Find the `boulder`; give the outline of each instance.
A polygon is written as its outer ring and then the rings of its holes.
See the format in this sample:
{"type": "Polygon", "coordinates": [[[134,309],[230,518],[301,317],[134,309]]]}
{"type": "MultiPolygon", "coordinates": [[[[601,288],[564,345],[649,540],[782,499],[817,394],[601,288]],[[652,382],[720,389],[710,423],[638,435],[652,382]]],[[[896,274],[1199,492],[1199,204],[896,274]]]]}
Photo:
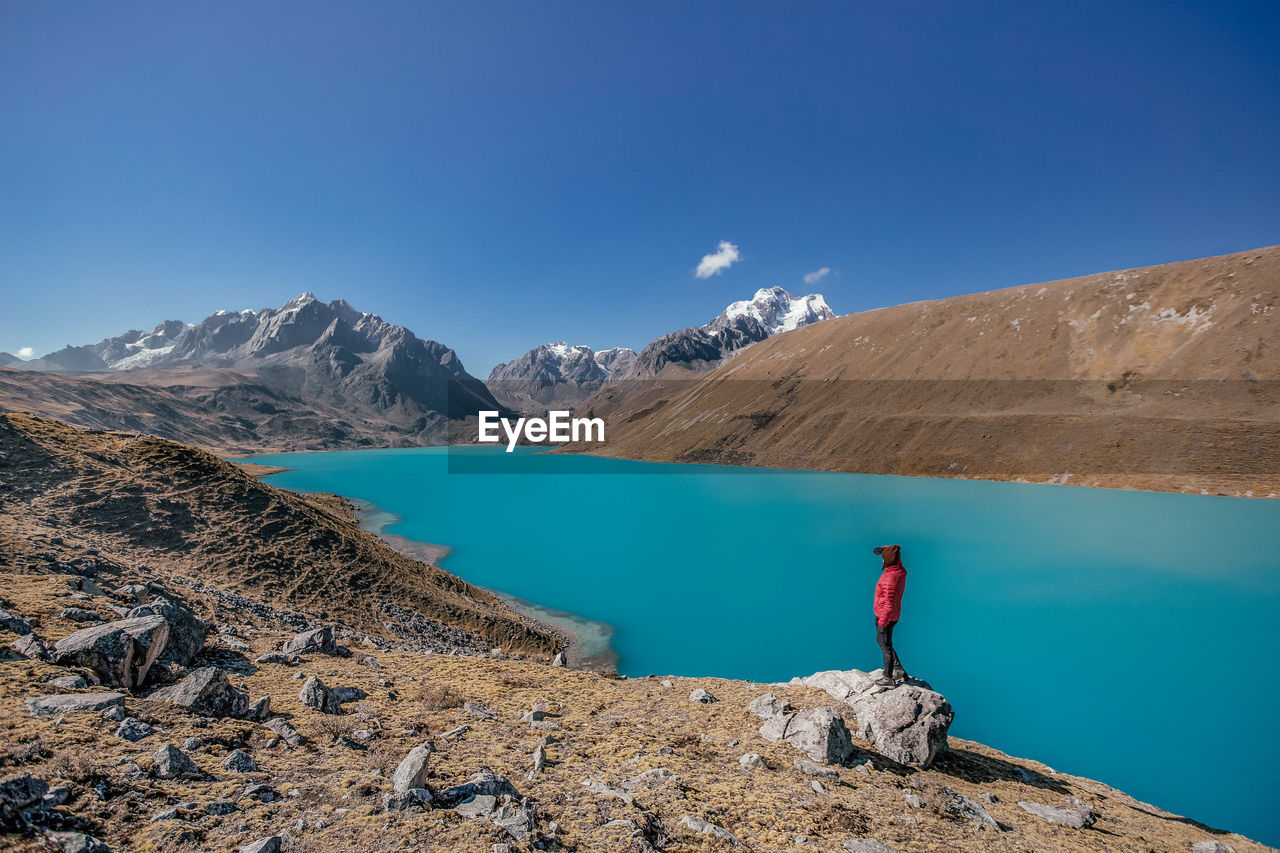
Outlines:
{"type": "Polygon", "coordinates": [[[204,807],[205,814],[216,816],[223,816],[232,814],[239,809],[234,802],[226,800],[208,802],[204,807]]]}
{"type": "Polygon", "coordinates": [[[762,736],[771,741],[784,740],[813,760],[825,764],[841,764],[853,754],[852,740],[849,731],[837,709],[830,707],[825,707],[793,713],[780,714],[767,720],[760,730],[762,736]]]}
{"type": "Polygon", "coordinates": [[[772,693],[767,693],[752,700],[748,707],[749,711],[759,717],[766,720],[793,709],[787,700],[780,700],[772,693]]]}
{"type": "Polygon", "coordinates": [[[1193,853],[1234,853],[1233,848],[1218,840],[1206,840],[1192,844],[1190,848],[1193,853]]]}
{"type": "Polygon", "coordinates": [[[56,716],[79,711],[99,711],[115,706],[122,706],[126,697],[123,693],[111,692],[107,693],[90,693],[50,695],[27,699],[25,703],[32,715],[37,717],[56,716]]]}
{"type": "Polygon", "coordinates": [[[484,770],[469,777],[466,783],[443,791],[436,796],[436,801],[441,807],[452,808],[477,796],[500,797],[504,795],[518,800],[522,797],[506,777],[484,770]]]}
{"type": "Polygon", "coordinates": [[[250,754],[238,748],[229,753],[220,764],[224,769],[234,773],[251,773],[259,771],[258,765],[250,754]]]}
{"type": "Polygon", "coordinates": [[[96,611],[83,608],[71,607],[65,609],[59,614],[61,618],[71,621],[78,622],[94,622],[102,620],[96,611]]]}
{"type": "Polygon", "coordinates": [[[29,621],[6,609],[0,607],[0,627],[13,633],[19,635],[26,635],[31,633],[33,629],[29,621]]]}
{"type": "Polygon", "coordinates": [[[147,698],[153,701],[164,701],[203,716],[242,718],[246,716],[248,709],[248,694],[233,687],[224,671],[215,667],[201,667],[191,672],[179,683],[153,691],[147,698]]]}
{"type": "Polygon", "coordinates": [[[155,763],[155,776],[165,779],[186,778],[203,778],[204,774],[193,761],[174,745],[170,744],[164,744],[152,754],[152,758],[155,763]]]}
{"type": "Polygon", "coordinates": [[[999,824],[984,808],[971,798],[956,792],[946,787],[942,787],[940,794],[941,807],[943,811],[956,817],[966,819],[983,826],[988,826],[998,829],[999,824]]]}
{"type": "Polygon", "coordinates": [[[46,839],[51,843],[62,853],[108,853],[109,847],[95,837],[80,832],[70,831],[50,831],[45,834],[46,839]]]}
{"type": "Polygon", "coordinates": [[[299,701],[305,706],[330,714],[341,714],[341,708],[336,699],[318,676],[313,675],[307,678],[299,694],[299,701]]]}
{"type": "Polygon", "coordinates": [[[173,663],[187,667],[203,648],[208,631],[208,625],[189,610],[165,598],[161,597],[152,602],[135,607],[129,611],[129,619],[148,616],[158,616],[165,619],[170,628],[168,642],[159,660],[166,663],[173,663]]]}
{"type": "Polygon", "coordinates": [[[768,768],[761,756],[755,753],[746,753],[739,758],[738,762],[743,768],[766,769],[768,768]]]}
{"type": "Polygon", "coordinates": [[[288,654],[306,654],[319,653],[332,655],[337,653],[337,647],[335,643],[332,628],[326,626],[296,635],[282,646],[281,652],[288,654]]]}
{"type": "Polygon", "coordinates": [[[729,843],[734,846],[745,846],[743,842],[730,832],[722,827],[710,823],[700,818],[686,815],[680,819],[680,824],[686,828],[696,833],[708,835],[729,843]]]}
{"type": "Polygon", "coordinates": [[[251,703],[246,711],[245,718],[251,720],[260,722],[266,720],[270,715],[270,700],[268,696],[263,696],[251,703]]]}
{"type": "Polygon", "coordinates": [[[24,821],[21,815],[23,811],[42,802],[49,789],[47,782],[43,779],[29,774],[17,774],[0,781],[0,829],[15,831],[21,828],[24,821]]]}
{"type": "Polygon", "coordinates": [[[255,663],[260,664],[277,664],[286,665],[292,662],[293,659],[288,655],[282,652],[270,652],[259,656],[255,659],[255,663]]]}
{"type": "Polygon", "coordinates": [[[55,677],[48,681],[48,685],[62,689],[86,689],[89,685],[83,676],[77,674],[55,677]]]}
{"type": "Polygon", "coordinates": [[[241,798],[249,798],[256,799],[262,802],[267,803],[273,802],[279,798],[279,793],[269,785],[258,783],[247,785],[241,794],[241,798]]]}
{"type": "Polygon", "coordinates": [[[690,703],[709,704],[719,701],[708,691],[702,688],[698,688],[691,692],[689,699],[690,703]]]}
{"type": "Polygon", "coordinates": [[[400,763],[392,775],[393,790],[397,793],[404,793],[410,790],[425,787],[428,767],[428,762],[433,750],[433,745],[429,742],[413,748],[400,763]]]}
{"type": "Polygon", "coordinates": [[[955,714],[947,700],[923,681],[911,679],[894,688],[885,690],[874,683],[881,671],[866,673],[857,670],[821,672],[809,677],[792,679],[791,684],[819,687],[852,708],[857,718],[856,736],[868,742],[880,754],[897,762],[927,768],[947,745],[947,732],[955,714]]]}
{"type": "Polygon", "coordinates": [[[518,842],[528,843],[532,840],[533,816],[528,806],[521,804],[512,803],[500,806],[488,815],[489,822],[504,830],[518,842]]]}
{"type": "Polygon", "coordinates": [[[383,806],[385,811],[392,812],[402,811],[415,807],[424,806],[432,802],[432,796],[426,788],[413,788],[403,792],[389,792],[383,795],[383,806]]]}
{"type": "Polygon", "coordinates": [[[274,733],[290,747],[297,747],[306,742],[306,739],[283,718],[278,717],[270,720],[263,724],[265,728],[274,733]]]}
{"type": "Polygon", "coordinates": [[[156,733],[157,729],[142,720],[132,717],[128,717],[120,723],[115,732],[115,736],[131,742],[137,742],[156,733]]]}
{"type": "Polygon", "coordinates": [[[138,687],[145,681],[148,672],[165,648],[169,634],[169,626],[164,618],[157,616],[130,618],[80,630],[57,642],[54,647],[53,658],[55,663],[65,666],[82,666],[91,669],[107,684],[128,688],[138,687]]]}
{"type": "Polygon", "coordinates": [[[847,853],[893,853],[892,848],[875,838],[860,838],[856,839],[850,839],[843,844],[842,849],[847,853]]]}
{"type": "Polygon", "coordinates": [[[1048,822],[1067,826],[1077,829],[1083,829],[1091,827],[1097,821],[1097,814],[1090,808],[1061,808],[1028,801],[1019,801],[1018,805],[1027,812],[1042,818],[1048,822]]]}
{"type": "Polygon", "coordinates": [[[42,639],[34,633],[28,632],[9,645],[9,647],[28,659],[47,661],[51,659],[50,649],[42,639]]]}
{"type": "Polygon", "coordinates": [[[281,853],[283,848],[281,836],[270,836],[240,847],[238,853],[281,853]]]}
{"type": "Polygon", "coordinates": [[[801,757],[797,757],[793,763],[794,767],[802,773],[833,784],[838,784],[840,780],[840,776],[838,771],[820,765],[801,757]]]}
{"type": "Polygon", "coordinates": [[[564,652],[562,651],[555,655],[551,663],[552,667],[562,667],[566,666],[566,658],[564,652]]]}

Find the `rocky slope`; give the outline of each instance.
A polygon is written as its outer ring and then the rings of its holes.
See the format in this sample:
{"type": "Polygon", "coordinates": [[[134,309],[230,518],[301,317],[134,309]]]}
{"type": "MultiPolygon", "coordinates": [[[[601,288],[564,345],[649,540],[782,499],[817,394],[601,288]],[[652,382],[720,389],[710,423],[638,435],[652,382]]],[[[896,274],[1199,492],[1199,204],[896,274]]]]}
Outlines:
{"type": "Polygon", "coordinates": [[[59,417],[86,426],[133,429],[225,449],[312,449],[359,446],[398,446],[442,443],[453,429],[480,409],[500,408],[482,382],[468,375],[453,350],[336,300],[324,304],[308,292],[276,309],[215,313],[196,325],[167,320],[148,333],[134,330],[89,346],[69,347],[36,360],[9,365],[23,372],[0,376],[0,409],[59,417]],[[49,373],[89,373],[79,382],[49,377],[49,373]],[[121,382],[116,389],[102,382],[121,382]]]}
{"type": "Polygon", "coordinates": [[[388,556],[332,501],[309,501],[260,485],[199,451],[153,440],[88,434],[50,423],[4,418],[0,499],[0,780],[0,846],[16,850],[460,850],[813,851],[970,850],[1262,851],[1262,846],[1139,802],[1113,789],[947,735],[953,712],[943,696],[916,679],[886,692],[870,684],[875,673],[827,672],[775,686],[699,677],[624,680],[547,664],[551,648],[531,629],[496,638],[464,613],[501,614],[476,590],[429,567],[388,556]],[[397,592],[381,568],[391,563],[420,587],[453,593],[462,622],[403,620],[395,631],[363,618],[386,595],[414,607],[413,592],[397,592]],[[228,564],[230,551],[258,570],[248,577],[228,564]],[[319,571],[297,571],[307,558],[325,564],[319,571]]]}
{"type": "Polygon", "coordinates": [[[571,449],[649,460],[707,462],[949,477],[965,477],[1252,495],[1280,494],[1280,371],[1274,344],[1280,337],[1280,246],[1248,252],[905,305],[840,317],[764,340],[701,378],[659,376],[657,380],[604,388],[585,404],[607,421],[606,444],[571,449]]]}

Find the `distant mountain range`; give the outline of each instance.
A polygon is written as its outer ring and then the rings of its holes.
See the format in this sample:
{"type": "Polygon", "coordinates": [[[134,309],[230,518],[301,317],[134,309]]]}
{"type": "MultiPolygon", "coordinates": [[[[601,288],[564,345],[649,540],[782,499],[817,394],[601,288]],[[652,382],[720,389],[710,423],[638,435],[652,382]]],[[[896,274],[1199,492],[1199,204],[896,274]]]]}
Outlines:
{"type": "Polygon", "coordinates": [[[595,353],[588,346],[559,343],[539,345],[514,361],[496,366],[486,382],[496,398],[512,408],[528,411],[577,405],[607,384],[627,380],[709,370],[747,346],[783,332],[835,317],[821,293],[796,297],[780,287],[758,290],[751,299],[734,302],[704,326],[686,328],[658,338],[637,353],[628,348],[616,348],[595,353]]]}

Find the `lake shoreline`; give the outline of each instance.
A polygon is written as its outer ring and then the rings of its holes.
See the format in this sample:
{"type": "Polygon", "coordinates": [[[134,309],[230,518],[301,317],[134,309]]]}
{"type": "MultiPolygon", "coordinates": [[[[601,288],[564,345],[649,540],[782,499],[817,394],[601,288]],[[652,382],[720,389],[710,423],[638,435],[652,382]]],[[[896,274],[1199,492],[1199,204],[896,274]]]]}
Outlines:
{"type": "MultiPolygon", "coordinates": [[[[562,640],[567,664],[574,668],[615,674],[618,670],[618,657],[610,642],[613,632],[612,626],[542,605],[493,589],[479,587],[494,596],[530,626],[554,635],[562,640]]],[[[417,560],[443,568],[443,562],[453,550],[450,546],[418,541],[384,530],[402,520],[399,515],[385,511],[370,501],[343,496],[352,508],[360,528],[375,535],[396,551],[417,560]]]]}

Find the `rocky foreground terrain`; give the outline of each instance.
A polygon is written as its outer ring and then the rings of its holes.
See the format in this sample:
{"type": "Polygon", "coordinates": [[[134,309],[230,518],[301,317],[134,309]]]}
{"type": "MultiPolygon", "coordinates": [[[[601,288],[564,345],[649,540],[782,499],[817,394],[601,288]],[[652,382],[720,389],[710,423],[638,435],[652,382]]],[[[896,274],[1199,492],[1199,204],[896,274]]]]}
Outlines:
{"type": "Polygon", "coordinates": [[[762,340],[700,378],[668,376],[604,387],[582,406],[606,420],[606,442],[567,449],[653,461],[712,463],[938,477],[959,477],[1263,497],[1280,495],[1280,371],[1275,344],[1280,338],[1280,246],[1245,252],[885,308],[830,319],[762,340]]]}
{"type": "Polygon", "coordinates": [[[913,680],[886,692],[871,685],[876,673],[828,672],[774,686],[711,678],[622,678],[568,668],[558,639],[508,613],[485,593],[425,565],[386,552],[341,502],[282,493],[199,451],[155,439],[78,431],[53,422],[8,415],[0,424],[0,841],[7,850],[133,850],[349,851],[362,850],[813,850],[817,851],[972,850],[1257,851],[1263,846],[1141,803],[1106,786],[947,735],[956,710],[925,682],[913,680]],[[244,516],[226,509],[247,502],[244,516]]]}

